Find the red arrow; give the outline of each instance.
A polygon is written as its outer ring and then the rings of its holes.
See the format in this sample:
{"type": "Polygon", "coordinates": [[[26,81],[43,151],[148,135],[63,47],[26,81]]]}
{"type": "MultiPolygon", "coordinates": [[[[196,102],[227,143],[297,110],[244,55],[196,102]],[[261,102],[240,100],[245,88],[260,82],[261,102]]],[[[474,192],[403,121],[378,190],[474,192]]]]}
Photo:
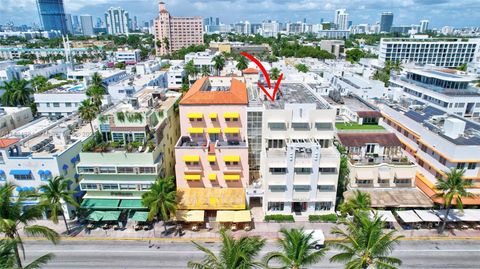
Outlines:
{"type": "MultiPolygon", "coordinates": [[[[271,88],[270,77],[266,70],[259,60],[254,57],[251,55],[245,52],[241,52],[241,55],[245,56],[253,62],[259,67],[263,74],[267,82],[267,85],[270,90],[271,88]]],[[[269,92],[258,81],[258,85],[271,101],[275,101],[275,97],[280,85],[281,81],[283,77],[283,72],[279,77],[276,83],[272,94],[269,94],[269,92]]]]}

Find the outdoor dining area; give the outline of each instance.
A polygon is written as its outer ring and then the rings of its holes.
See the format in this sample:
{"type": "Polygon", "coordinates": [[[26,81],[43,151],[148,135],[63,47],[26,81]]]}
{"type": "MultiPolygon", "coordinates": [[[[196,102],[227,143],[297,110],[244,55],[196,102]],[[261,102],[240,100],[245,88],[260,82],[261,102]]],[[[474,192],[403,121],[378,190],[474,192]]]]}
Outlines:
{"type": "Polygon", "coordinates": [[[220,223],[221,227],[224,227],[234,231],[242,229],[246,231],[250,231],[252,229],[251,225],[252,219],[250,210],[239,210],[235,211],[225,210],[220,210],[222,211],[217,211],[216,222],[220,223]]]}
{"type": "Polygon", "coordinates": [[[119,221],[121,213],[120,211],[94,211],[90,213],[86,219],[89,222],[86,227],[88,230],[92,230],[101,227],[105,230],[107,230],[113,228],[117,230],[121,229],[121,224],[119,221]]]}

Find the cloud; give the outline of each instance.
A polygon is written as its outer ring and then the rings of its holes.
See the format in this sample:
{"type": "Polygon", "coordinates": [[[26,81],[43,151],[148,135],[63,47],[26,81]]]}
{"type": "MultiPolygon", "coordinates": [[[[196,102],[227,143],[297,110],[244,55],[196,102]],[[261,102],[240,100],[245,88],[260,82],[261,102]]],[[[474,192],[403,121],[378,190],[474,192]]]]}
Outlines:
{"type": "MultiPolygon", "coordinates": [[[[476,0],[164,0],[171,14],[181,16],[193,15],[219,17],[224,23],[231,23],[242,20],[248,20],[252,22],[260,22],[267,19],[286,21],[294,21],[306,19],[312,23],[319,22],[321,18],[328,21],[333,19],[334,10],[340,8],[346,8],[354,24],[363,23],[374,23],[380,19],[380,13],[384,11],[391,11],[395,13],[394,25],[418,23],[420,19],[426,18],[431,20],[431,25],[439,27],[444,25],[465,26],[475,26],[480,24],[480,17],[477,13],[480,8],[480,1],[476,0]]],[[[158,14],[158,0],[64,0],[66,12],[74,14],[90,14],[96,17],[103,17],[104,12],[111,6],[126,8],[132,16],[136,16],[141,20],[149,20],[155,18],[158,14]]],[[[38,20],[38,15],[36,7],[36,0],[0,0],[0,24],[11,20],[18,24],[27,24],[38,20]]]]}

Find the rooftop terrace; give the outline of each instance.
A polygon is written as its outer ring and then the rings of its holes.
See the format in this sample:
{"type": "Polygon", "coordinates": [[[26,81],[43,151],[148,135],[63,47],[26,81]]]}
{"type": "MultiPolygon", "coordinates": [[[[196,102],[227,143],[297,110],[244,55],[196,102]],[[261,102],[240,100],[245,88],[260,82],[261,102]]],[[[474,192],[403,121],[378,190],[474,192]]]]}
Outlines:
{"type": "Polygon", "coordinates": [[[321,97],[318,95],[316,95],[309,89],[304,85],[300,83],[281,83],[280,87],[276,96],[276,100],[273,102],[267,98],[263,92],[259,94],[260,99],[266,107],[268,109],[284,109],[286,103],[297,104],[316,104],[317,109],[327,109],[331,108],[329,104],[321,97]]]}

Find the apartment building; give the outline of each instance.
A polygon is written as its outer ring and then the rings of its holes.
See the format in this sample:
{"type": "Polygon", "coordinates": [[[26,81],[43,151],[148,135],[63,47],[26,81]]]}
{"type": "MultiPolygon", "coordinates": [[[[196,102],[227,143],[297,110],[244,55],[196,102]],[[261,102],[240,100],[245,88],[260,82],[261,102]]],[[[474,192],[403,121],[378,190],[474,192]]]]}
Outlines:
{"type": "Polygon", "coordinates": [[[6,135],[11,131],[24,125],[32,121],[33,119],[31,108],[27,107],[0,107],[0,136],[6,135]]]}
{"type": "MultiPolygon", "coordinates": [[[[78,155],[81,150],[83,145],[91,134],[89,123],[83,123],[76,117],[70,117],[57,121],[52,121],[46,118],[42,118],[38,119],[12,131],[6,136],[0,139],[0,184],[6,182],[12,183],[17,186],[14,192],[15,198],[19,193],[37,190],[42,185],[46,184],[49,179],[57,176],[61,176],[72,181],[68,186],[69,190],[74,191],[74,197],[78,202],[83,194],[78,187],[78,181],[79,177],[75,170],[75,166],[79,159],[78,155]]],[[[63,207],[67,218],[73,218],[72,212],[74,208],[64,205],[63,207]]],[[[31,198],[23,206],[39,203],[37,199],[31,198]]]]}
{"type": "Polygon", "coordinates": [[[423,36],[420,38],[382,38],[380,42],[379,59],[382,61],[391,61],[412,62],[420,64],[431,64],[443,67],[458,67],[463,64],[478,60],[480,45],[480,39],[449,39],[423,38],[423,36]]]}
{"type": "Polygon", "coordinates": [[[181,64],[175,64],[169,67],[167,74],[167,78],[168,88],[171,89],[177,90],[181,88],[183,83],[183,80],[186,75],[186,72],[181,64]]]}
{"type": "Polygon", "coordinates": [[[262,201],[264,214],[294,214],[298,216],[306,216],[312,214],[325,214],[334,212],[340,159],[340,155],[333,144],[334,135],[335,109],[328,104],[319,94],[315,94],[313,90],[307,85],[299,83],[285,83],[281,86],[275,102],[268,100],[254,87],[249,88],[248,128],[249,142],[252,142],[250,156],[254,157],[254,161],[259,162],[259,172],[253,180],[247,191],[247,197],[251,202],[258,196],[262,201]]]}
{"type": "Polygon", "coordinates": [[[220,53],[216,52],[208,49],[207,50],[200,52],[192,52],[185,55],[185,63],[188,63],[189,61],[193,61],[193,63],[197,69],[201,74],[202,71],[204,66],[208,67],[209,72],[212,73],[215,71],[214,66],[213,58],[220,53]]]}
{"type": "Polygon", "coordinates": [[[136,63],[141,61],[140,49],[136,49],[134,50],[119,50],[114,53],[115,60],[118,62],[123,62],[127,64],[136,64],[136,63]]]}
{"type": "MultiPolygon", "coordinates": [[[[446,172],[453,168],[465,169],[464,178],[474,180],[474,188],[467,190],[473,193],[479,193],[480,171],[478,153],[480,149],[480,125],[455,115],[446,114],[445,112],[434,107],[419,103],[415,105],[414,99],[410,102],[388,103],[381,103],[379,107],[384,117],[382,124],[388,130],[396,134],[409,158],[417,163],[419,170],[416,175],[416,185],[437,204],[442,202],[434,196],[436,192],[435,185],[438,177],[444,177],[446,172]]],[[[480,205],[480,198],[462,198],[464,205],[480,205]]]]}
{"type": "MultiPolygon", "coordinates": [[[[62,48],[35,48],[13,47],[0,47],[0,57],[4,59],[20,59],[22,54],[34,54],[39,60],[42,57],[62,55],[63,56],[66,51],[62,48]]],[[[71,57],[77,55],[93,55],[103,53],[103,49],[99,48],[73,48],[68,51],[71,57]]]]}
{"type": "Polygon", "coordinates": [[[205,215],[210,218],[216,218],[217,211],[226,210],[240,210],[245,209],[245,189],[249,183],[249,173],[247,131],[247,114],[246,110],[248,102],[246,84],[238,78],[228,77],[205,77],[196,81],[180,102],[180,138],[175,147],[177,195],[179,201],[178,208],[182,210],[206,210],[205,215]]]}
{"type": "Polygon", "coordinates": [[[141,195],[146,192],[158,177],[165,177],[174,175],[174,145],[178,138],[178,123],[174,107],[181,94],[174,92],[153,88],[148,88],[138,93],[128,102],[121,102],[98,117],[97,125],[99,134],[83,147],[77,167],[77,171],[81,178],[80,185],[81,189],[87,192],[81,207],[89,209],[132,210],[145,209],[141,204],[141,195]]]}
{"type": "Polygon", "coordinates": [[[59,117],[62,116],[68,116],[77,111],[82,101],[88,99],[88,97],[86,94],[86,89],[83,84],[71,85],[69,84],[53,89],[40,93],[33,93],[34,101],[37,107],[37,113],[42,116],[52,117],[53,116],[59,117]]]}
{"type": "Polygon", "coordinates": [[[159,15],[155,22],[155,39],[161,43],[161,45],[156,47],[158,55],[164,55],[191,45],[201,45],[204,43],[203,34],[203,21],[202,17],[172,17],[165,7],[165,3],[161,1],[159,4],[159,15]]]}
{"type": "Polygon", "coordinates": [[[417,103],[431,106],[449,113],[468,118],[480,118],[480,94],[477,88],[473,86],[476,80],[476,77],[458,73],[454,70],[428,67],[410,67],[405,69],[405,74],[397,76],[393,76],[390,81],[390,88],[398,88],[401,93],[397,95],[399,99],[407,98],[415,100],[417,103]]]}

